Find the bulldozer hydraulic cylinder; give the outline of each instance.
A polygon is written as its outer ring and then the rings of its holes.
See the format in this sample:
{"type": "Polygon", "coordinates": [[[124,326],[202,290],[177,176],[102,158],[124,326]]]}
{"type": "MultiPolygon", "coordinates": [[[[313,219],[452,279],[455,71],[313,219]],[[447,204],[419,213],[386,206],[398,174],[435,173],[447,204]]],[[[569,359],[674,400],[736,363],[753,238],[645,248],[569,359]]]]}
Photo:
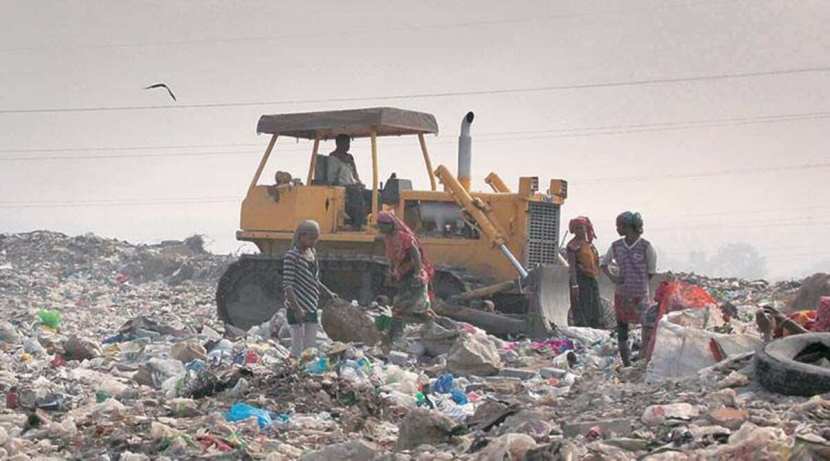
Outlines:
{"type": "Polygon", "coordinates": [[[502,245],[506,243],[503,234],[483,211],[476,206],[473,199],[467,191],[449,171],[445,166],[441,165],[437,169],[435,173],[441,181],[449,190],[457,202],[466,212],[470,214],[490,241],[495,245],[502,245]]]}
{"type": "Polygon", "coordinates": [[[522,279],[528,278],[528,273],[524,266],[519,262],[508,248],[504,244],[500,244],[499,248],[503,255],[507,258],[517,271],[520,275],[522,279]]]}
{"type": "Polygon", "coordinates": [[[463,209],[471,215],[484,233],[490,240],[502,253],[514,267],[522,278],[528,277],[528,272],[507,247],[503,232],[498,229],[493,221],[475,204],[473,199],[464,187],[456,180],[445,166],[441,165],[436,171],[436,175],[449,190],[455,199],[463,209]]]}

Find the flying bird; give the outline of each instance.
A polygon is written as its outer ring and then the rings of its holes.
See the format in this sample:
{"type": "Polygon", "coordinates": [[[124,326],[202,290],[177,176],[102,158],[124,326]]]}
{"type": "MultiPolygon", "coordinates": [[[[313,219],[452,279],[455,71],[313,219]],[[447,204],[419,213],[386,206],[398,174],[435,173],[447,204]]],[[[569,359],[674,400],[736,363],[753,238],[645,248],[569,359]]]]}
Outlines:
{"type": "Polygon", "coordinates": [[[176,98],[174,94],[168,86],[164,83],[157,83],[148,86],[144,88],[145,90],[158,88],[162,88],[166,89],[171,98],[176,102],[176,98]]]}

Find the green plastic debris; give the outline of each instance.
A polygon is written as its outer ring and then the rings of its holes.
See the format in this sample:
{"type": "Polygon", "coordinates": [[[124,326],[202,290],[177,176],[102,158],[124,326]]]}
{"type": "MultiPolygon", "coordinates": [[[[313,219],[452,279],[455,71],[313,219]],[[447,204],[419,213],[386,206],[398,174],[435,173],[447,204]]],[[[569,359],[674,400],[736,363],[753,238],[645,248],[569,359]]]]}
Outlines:
{"type": "Polygon", "coordinates": [[[53,329],[58,329],[60,325],[61,321],[61,315],[59,311],[42,309],[38,313],[38,318],[42,324],[53,329]]]}
{"type": "Polygon", "coordinates": [[[378,330],[383,331],[389,330],[391,326],[392,318],[387,315],[380,315],[375,318],[375,325],[378,330]]]}

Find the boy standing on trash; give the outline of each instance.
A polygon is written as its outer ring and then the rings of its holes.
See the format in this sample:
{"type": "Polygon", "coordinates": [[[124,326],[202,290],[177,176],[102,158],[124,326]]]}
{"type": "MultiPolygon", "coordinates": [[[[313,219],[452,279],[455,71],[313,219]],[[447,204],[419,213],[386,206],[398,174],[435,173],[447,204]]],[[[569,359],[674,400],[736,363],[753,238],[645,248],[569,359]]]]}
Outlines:
{"type": "Polygon", "coordinates": [[[411,229],[393,213],[387,212],[379,212],[377,220],[377,226],[384,239],[386,257],[390,261],[391,274],[398,287],[397,294],[394,299],[391,325],[388,334],[384,340],[384,347],[387,351],[404,330],[405,321],[422,323],[430,320],[432,315],[429,292],[429,288],[434,272],[433,268],[425,256],[419,241],[411,229]]]}
{"type": "Polygon", "coordinates": [[[618,216],[616,221],[617,233],[624,237],[612,243],[601,265],[603,272],[616,284],[614,303],[617,325],[619,352],[624,366],[629,367],[631,362],[628,340],[629,324],[640,324],[649,301],[649,283],[656,270],[656,254],[650,242],[642,238],[643,230],[643,220],[639,213],[627,211],[618,216]],[[607,268],[613,261],[618,268],[618,273],[614,274],[607,268]]]}
{"type": "Polygon", "coordinates": [[[601,303],[597,279],[599,275],[599,256],[593,241],[596,237],[593,226],[589,218],[581,216],[571,220],[569,224],[569,230],[575,237],[566,245],[570,279],[570,294],[574,325],[582,327],[599,328],[601,319],[601,303]]]}
{"type": "Polygon", "coordinates": [[[303,221],[297,228],[292,241],[292,247],[285,255],[283,261],[283,273],[282,278],[285,304],[287,311],[287,319],[291,333],[291,355],[298,358],[305,349],[316,346],[316,339],[319,327],[318,310],[321,292],[325,293],[331,299],[337,301],[339,297],[325,286],[319,279],[319,265],[317,260],[315,247],[320,235],[320,228],[318,222],[311,220],[303,221]]]}

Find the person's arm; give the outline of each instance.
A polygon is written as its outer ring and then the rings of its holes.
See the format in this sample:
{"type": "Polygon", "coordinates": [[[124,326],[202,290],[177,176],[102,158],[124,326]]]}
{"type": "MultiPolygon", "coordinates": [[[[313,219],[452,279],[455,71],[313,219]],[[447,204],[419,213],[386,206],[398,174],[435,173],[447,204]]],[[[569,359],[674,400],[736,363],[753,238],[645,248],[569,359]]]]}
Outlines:
{"type": "Polygon", "coordinates": [[[577,286],[577,268],[576,253],[569,248],[567,248],[566,252],[567,258],[567,262],[569,266],[569,275],[570,285],[573,289],[573,287],[577,286]]]}
{"type": "Polygon", "coordinates": [[[340,297],[340,296],[331,290],[324,284],[318,278],[318,285],[322,293],[326,295],[330,300],[335,301],[341,298],[340,297]]]}
{"type": "Polygon", "coordinates": [[[579,292],[578,288],[577,273],[577,268],[576,253],[569,248],[568,247],[566,251],[568,266],[569,264],[569,273],[570,295],[572,306],[578,304],[579,292]]]}
{"type": "Polygon", "coordinates": [[[600,267],[603,272],[613,283],[618,284],[620,283],[620,279],[609,270],[609,266],[612,261],[614,257],[613,252],[613,244],[608,250],[605,255],[601,260],[601,263],[600,267]]]}
{"type": "Polygon", "coordinates": [[[348,153],[349,157],[349,163],[353,171],[353,175],[355,179],[358,183],[362,183],[361,182],[354,158],[355,157],[348,153]]]}
{"type": "Polygon", "coordinates": [[[422,266],[422,260],[421,256],[420,251],[417,247],[411,246],[408,252],[409,260],[412,270],[416,273],[420,273],[422,266]]]}
{"type": "Polygon", "coordinates": [[[649,280],[656,274],[657,262],[657,256],[653,246],[649,243],[646,250],[646,255],[647,269],[649,280]]]}

